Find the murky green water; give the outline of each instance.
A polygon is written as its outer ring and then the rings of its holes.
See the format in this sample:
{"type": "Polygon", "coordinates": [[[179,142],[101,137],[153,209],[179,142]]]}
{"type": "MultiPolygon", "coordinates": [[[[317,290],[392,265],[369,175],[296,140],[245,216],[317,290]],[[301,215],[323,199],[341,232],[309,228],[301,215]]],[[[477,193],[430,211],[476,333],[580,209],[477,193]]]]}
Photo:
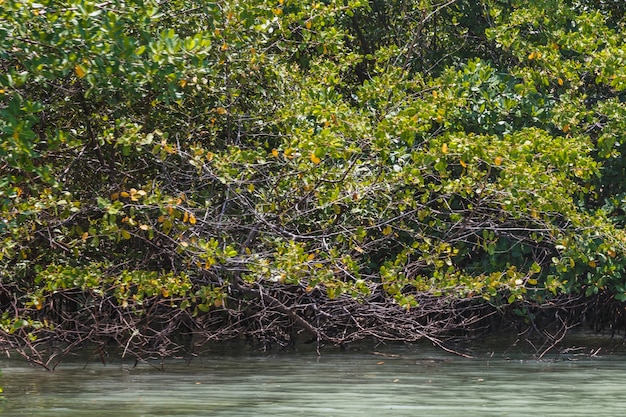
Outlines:
{"type": "Polygon", "coordinates": [[[77,361],[63,364],[53,373],[30,367],[22,361],[0,359],[1,383],[4,389],[0,415],[37,417],[48,416],[160,416],[464,416],[623,416],[626,409],[626,354],[560,356],[539,362],[526,356],[484,353],[475,359],[467,359],[420,347],[388,349],[383,352],[400,356],[383,356],[367,350],[356,352],[328,352],[319,357],[312,353],[253,354],[237,355],[222,353],[194,360],[187,366],[184,361],[168,361],[163,371],[147,364],[133,365],[114,361],[106,366],[95,362],[77,361]]]}

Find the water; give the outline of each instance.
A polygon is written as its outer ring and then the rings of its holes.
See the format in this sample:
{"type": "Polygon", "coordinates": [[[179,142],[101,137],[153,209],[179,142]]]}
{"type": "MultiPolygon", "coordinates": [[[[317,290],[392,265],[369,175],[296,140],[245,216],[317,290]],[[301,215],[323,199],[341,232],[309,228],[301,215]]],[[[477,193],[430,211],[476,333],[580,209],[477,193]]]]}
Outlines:
{"type": "Polygon", "coordinates": [[[0,415],[37,417],[50,416],[130,416],[134,417],[197,416],[478,416],[623,416],[626,405],[623,389],[626,384],[626,353],[557,356],[539,361],[527,355],[484,352],[471,359],[445,354],[440,351],[420,346],[388,349],[374,353],[374,349],[348,352],[328,351],[317,357],[314,352],[269,354],[248,352],[244,354],[218,353],[195,359],[188,365],[183,361],[170,360],[163,364],[164,370],[157,369],[158,363],[134,365],[113,360],[105,366],[95,361],[77,360],[60,365],[54,373],[31,367],[20,360],[0,359],[1,384],[4,388],[3,399],[0,403],[0,415]]]}

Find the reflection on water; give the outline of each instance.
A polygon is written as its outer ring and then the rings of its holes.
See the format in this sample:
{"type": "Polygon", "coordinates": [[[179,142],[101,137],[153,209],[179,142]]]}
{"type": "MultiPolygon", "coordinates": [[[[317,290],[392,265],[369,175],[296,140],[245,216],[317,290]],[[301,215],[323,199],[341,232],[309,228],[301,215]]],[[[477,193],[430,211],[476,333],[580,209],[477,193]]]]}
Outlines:
{"type": "Polygon", "coordinates": [[[623,389],[626,384],[626,356],[622,353],[554,357],[549,360],[537,361],[526,356],[482,353],[475,359],[465,359],[421,346],[388,349],[375,355],[372,351],[348,352],[326,352],[319,358],[314,353],[248,354],[215,354],[193,360],[188,367],[184,361],[168,361],[163,372],[148,364],[137,365],[113,362],[105,366],[95,362],[64,363],[51,374],[16,360],[0,360],[4,400],[0,404],[0,415],[37,417],[46,416],[142,416],[264,416],[525,416],[623,416],[626,405],[623,389]]]}

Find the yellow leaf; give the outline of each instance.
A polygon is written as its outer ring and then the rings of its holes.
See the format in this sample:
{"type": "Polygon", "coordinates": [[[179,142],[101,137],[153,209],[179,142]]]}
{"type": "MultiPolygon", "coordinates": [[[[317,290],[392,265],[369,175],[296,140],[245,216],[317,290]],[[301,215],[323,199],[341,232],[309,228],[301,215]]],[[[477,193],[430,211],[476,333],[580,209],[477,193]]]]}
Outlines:
{"type": "Polygon", "coordinates": [[[467,168],[467,164],[462,160],[460,160],[460,164],[463,168],[467,168]]]}
{"type": "Polygon", "coordinates": [[[163,223],[165,219],[165,216],[162,215],[158,217],[157,220],[158,223],[163,223]]]}
{"type": "Polygon", "coordinates": [[[206,157],[206,158],[209,162],[213,160],[214,158],[214,154],[211,152],[207,152],[206,157]]]}
{"type": "Polygon", "coordinates": [[[226,51],[228,48],[228,46],[226,42],[224,42],[221,47],[220,50],[222,51],[226,51]]]}
{"type": "Polygon", "coordinates": [[[570,124],[567,124],[562,127],[562,130],[564,133],[568,133],[571,129],[571,128],[570,124]]]}
{"type": "Polygon", "coordinates": [[[74,69],[76,76],[80,78],[84,78],[86,74],[86,72],[81,65],[76,65],[74,69]]]}
{"type": "Polygon", "coordinates": [[[503,158],[501,156],[497,156],[494,160],[494,162],[496,166],[500,166],[502,164],[503,158]]]}
{"type": "Polygon", "coordinates": [[[118,193],[114,193],[112,194],[111,194],[110,198],[113,202],[114,201],[118,199],[120,194],[118,193]]]}
{"type": "Polygon", "coordinates": [[[312,253],[308,255],[307,260],[310,261],[314,259],[315,257],[315,255],[316,254],[312,253]]]}
{"type": "Polygon", "coordinates": [[[274,148],[271,153],[272,153],[273,158],[274,157],[278,157],[279,155],[279,154],[278,150],[274,148]]]}
{"type": "Polygon", "coordinates": [[[557,82],[559,86],[563,86],[564,83],[563,82],[562,78],[558,78],[557,82]]]}
{"type": "Polygon", "coordinates": [[[223,107],[218,107],[214,110],[220,115],[223,115],[228,113],[228,111],[223,107]]]}
{"type": "Polygon", "coordinates": [[[191,225],[195,225],[197,220],[195,216],[192,214],[190,215],[189,216],[189,222],[191,225]]]}
{"type": "Polygon", "coordinates": [[[447,154],[448,150],[448,146],[447,143],[444,143],[441,148],[442,153],[447,154]]]}
{"type": "Polygon", "coordinates": [[[593,260],[592,260],[588,262],[588,265],[592,268],[593,268],[597,267],[597,263],[593,260]]]}
{"type": "Polygon", "coordinates": [[[127,198],[131,195],[128,192],[124,191],[118,194],[120,195],[120,196],[124,198],[127,198]]]}
{"type": "Polygon", "coordinates": [[[86,241],[89,235],[89,233],[88,232],[84,232],[81,237],[81,239],[84,243],[86,241]]]}
{"type": "Polygon", "coordinates": [[[528,55],[528,59],[531,60],[535,59],[537,57],[537,53],[536,52],[532,52],[528,55]]]}
{"type": "Polygon", "coordinates": [[[189,213],[185,211],[183,215],[182,222],[185,223],[189,220],[189,213]]]}
{"type": "Polygon", "coordinates": [[[392,227],[389,225],[387,225],[383,230],[383,232],[382,230],[383,235],[388,235],[392,233],[392,227]]]}
{"type": "Polygon", "coordinates": [[[167,297],[169,296],[169,292],[168,289],[164,288],[162,288],[161,291],[163,297],[167,297]]]}
{"type": "Polygon", "coordinates": [[[179,81],[179,85],[184,88],[187,84],[189,82],[185,79],[180,79],[179,81]]]}
{"type": "Polygon", "coordinates": [[[311,153],[310,158],[313,163],[317,165],[318,164],[321,162],[321,159],[317,157],[314,153],[311,153]]]}
{"type": "Polygon", "coordinates": [[[281,14],[283,13],[282,9],[278,8],[274,8],[276,9],[273,9],[273,13],[277,16],[283,15],[281,14]]]}
{"type": "Polygon", "coordinates": [[[333,287],[327,286],[326,291],[327,289],[327,294],[328,298],[333,299],[337,296],[337,289],[333,287]]]}
{"type": "Polygon", "coordinates": [[[306,24],[305,22],[305,26],[307,29],[311,29],[312,25],[312,24],[311,20],[307,20],[306,24]]]}
{"type": "Polygon", "coordinates": [[[126,230],[122,230],[121,233],[122,239],[123,237],[126,241],[127,240],[131,238],[131,234],[126,230]]]}

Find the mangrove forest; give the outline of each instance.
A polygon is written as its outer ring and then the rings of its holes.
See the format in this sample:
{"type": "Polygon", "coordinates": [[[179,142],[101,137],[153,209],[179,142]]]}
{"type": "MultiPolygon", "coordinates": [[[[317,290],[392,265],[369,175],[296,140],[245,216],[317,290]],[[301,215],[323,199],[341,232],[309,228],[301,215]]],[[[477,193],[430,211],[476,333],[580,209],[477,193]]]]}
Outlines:
{"type": "Polygon", "coordinates": [[[538,356],[556,347],[576,327],[614,335],[626,326],[626,59],[626,1],[605,0],[0,0],[0,346],[51,370],[65,356],[85,346],[96,346],[103,356],[109,348],[138,360],[200,354],[209,343],[240,339],[260,349],[296,349],[301,345],[345,347],[362,339],[385,343],[424,341],[463,355],[462,341],[506,329],[537,340],[538,356]]]}

